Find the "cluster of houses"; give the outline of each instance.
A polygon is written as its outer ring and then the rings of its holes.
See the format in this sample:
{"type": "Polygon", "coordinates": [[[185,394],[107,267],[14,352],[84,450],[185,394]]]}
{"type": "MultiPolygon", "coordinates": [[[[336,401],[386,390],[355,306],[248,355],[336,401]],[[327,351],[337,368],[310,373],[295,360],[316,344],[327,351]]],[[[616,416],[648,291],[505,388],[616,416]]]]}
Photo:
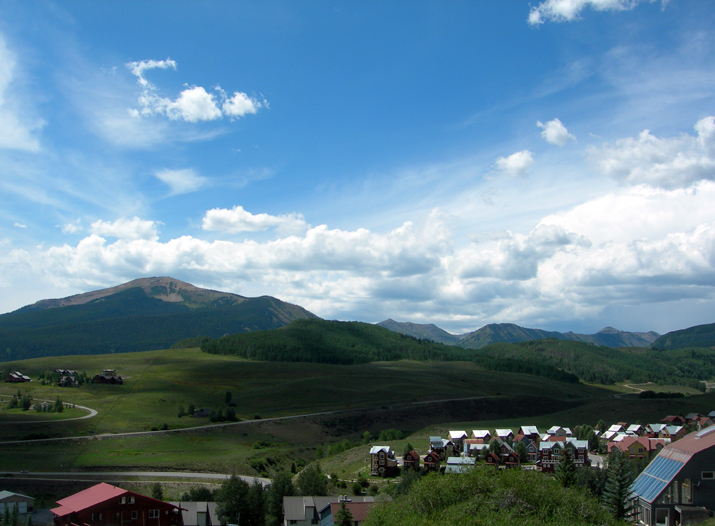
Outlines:
{"type": "MultiPolygon", "coordinates": [[[[429,451],[423,458],[415,451],[408,451],[403,457],[403,468],[418,470],[422,467],[425,471],[440,471],[443,465],[447,473],[459,473],[474,465],[478,458],[488,464],[496,467],[513,468],[520,467],[522,463],[521,454],[516,450],[519,443],[523,443],[527,461],[535,463],[538,469],[545,472],[553,472],[566,448],[570,449],[575,465],[582,467],[591,465],[588,456],[588,441],[574,438],[570,429],[554,426],[542,435],[535,426],[522,426],[515,435],[511,429],[497,429],[493,435],[489,430],[473,430],[471,436],[464,431],[449,431],[449,439],[438,436],[429,436],[429,451]]],[[[372,446],[370,453],[371,476],[390,476],[397,472],[397,459],[389,446],[372,446]]]]}
{"type": "MultiPolygon", "coordinates": [[[[535,426],[521,426],[516,434],[510,429],[496,429],[493,434],[489,429],[473,430],[469,436],[464,430],[449,431],[449,437],[429,436],[428,453],[422,457],[415,451],[409,451],[402,458],[403,468],[430,471],[461,472],[479,460],[496,467],[507,468],[520,467],[525,461],[543,472],[553,472],[563,456],[566,449],[570,451],[575,467],[590,467],[589,441],[575,437],[571,429],[566,427],[554,426],[543,433],[535,426]]],[[[712,425],[715,418],[715,411],[710,414],[691,413],[685,416],[669,415],[659,423],[644,425],[620,422],[611,426],[606,430],[595,431],[600,447],[609,453],[616,449],[623,451],[627,457],[650,460],[667,445],[682,438],[689,433],[689,428],[699,430],[712,425]]],[[[398,460],[389,446],[373,446],[370,451],[371,476],[392,476],[398,473],[398,460]]]]}
{"type": "Polygon", "coordinates": [[[15,372],[10,372],[3,378],[4,382],[11,383],[18,383],[31,382],[31,378],[25,375],[18,371],[13,371],[15,372]]]}

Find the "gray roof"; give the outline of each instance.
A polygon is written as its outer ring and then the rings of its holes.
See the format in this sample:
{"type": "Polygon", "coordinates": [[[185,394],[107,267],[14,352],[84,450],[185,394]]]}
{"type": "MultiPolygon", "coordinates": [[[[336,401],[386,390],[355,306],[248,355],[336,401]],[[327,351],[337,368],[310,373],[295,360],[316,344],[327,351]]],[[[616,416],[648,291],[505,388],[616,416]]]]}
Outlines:
{"type": "Polygon", "coordinates": [[[24,499],[29,499],[34,501],[34,499],[35,498],[24,495],[4,490],[0,492],[0,501],[12,496],[26,498],[24,499]]]}
{"type": "Polygon", "coordinates": [[[445,469],[445,473],[463,473],[470,469],[474,467],[475,463],[475,459],[468,457],[450,457],[447,461],[447,466],[445,469]]]}
{"type": "Polygon", "coordinates": [[[182,514],[183,526],[197,526],[198,522],[198,513],[208,513],[208,519],[206,524],[217,526],[219,522],[216,512],[217,503],[213,502],[178,502],[174,501],[169,503],[181,508],[182,508],[182,514]]]}

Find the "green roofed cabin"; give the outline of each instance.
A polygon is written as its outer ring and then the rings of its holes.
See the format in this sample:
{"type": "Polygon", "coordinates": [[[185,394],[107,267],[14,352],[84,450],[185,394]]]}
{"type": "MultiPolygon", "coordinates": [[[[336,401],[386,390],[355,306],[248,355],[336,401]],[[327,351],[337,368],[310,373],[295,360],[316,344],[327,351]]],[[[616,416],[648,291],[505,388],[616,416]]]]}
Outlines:
{"type": "Polygon", "coordinates": [[[664,447],[639,476],[631,487],[634,500],[637,523],[649,526],[663,525],[668,526],[696,524],[712,516],[715,509],[715,425],[700,431],[689,434],[683,438],[664,447]]]}

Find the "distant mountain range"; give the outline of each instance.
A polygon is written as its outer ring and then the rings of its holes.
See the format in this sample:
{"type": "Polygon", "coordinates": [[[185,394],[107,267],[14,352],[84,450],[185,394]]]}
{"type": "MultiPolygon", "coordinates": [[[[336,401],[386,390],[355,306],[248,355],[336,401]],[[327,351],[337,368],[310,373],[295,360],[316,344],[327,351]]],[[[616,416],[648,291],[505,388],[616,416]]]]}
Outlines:
{"type": "Polygon", "coordinates": [[[198,288],[190,284],[168,277],[154,277],[134,280],[119,286],[60,299],[43,300],[8,314],[0,315],[0,360],[4,361],[44,356],[142,351],[167,348],[178,341],[199,336],[214,338],[224,335],[283,327],[295,319],[316,318],[313,314],[303,308],[268,296],[248,298],[234,294],[198,288]]]}
{"type": "MultiPolygon", "coordinates": [[[[249,298],[230,293],[204,289],[170,277],[154,277],[134,280],[118,286],[59,299],[47,299],[0,316],[0,362],[45,356],[116,353],[168,348],[177,343],[192,346],[226,335],[281,328],[296,320],[318,318],[301,307],[268,296],[249,298]]],[[[675,349],[690,346],[715,347],[715,324],[693,327],[661,336],[654,332],[626,332],[607,327],[595,334],[590,335],[525,328],[512,324],[489,324],[473,332],[459,335],[451,334],[432,324],[402,323],[389,319],[376,325],[394,332],[433,342],[469,349],[480,349],[494,343],[516,343],[551,338],[610,347],[651,347],[655,349],[675,349]]],[[[363,330],[360,337],[373,338],[372,333],[363,330]]],[[[357,353],[353,360],[360,361],[366,359],[357,353]]],[[[317,330],[322,324],[307,325],[317,330]]],[[[367,353],[392,353],[384,350],[367,353]]],[[[354,326],[344,325],[343,330],[354,326]]]]}
{"type": "Polygon", "coordinates": [[[524,328],[514,324],[489,324],[473,332],[459,335],[451,334],[432,324],[418,324],[407,322],[402,323],[389,319],[377,324],[390,330],[418,338],[428,339],[436,342],[454,345],[467,349],[479,349],[487,345],[498,342],[511,343],[516,343],[547,338],[555,338],[561,340],[577,341],[610,347],[648,347],[661,336],[654,332],[627,332],[608,327],[592,335],[579,334],[571,332],[563,333],[538,329],[524,328]]]}

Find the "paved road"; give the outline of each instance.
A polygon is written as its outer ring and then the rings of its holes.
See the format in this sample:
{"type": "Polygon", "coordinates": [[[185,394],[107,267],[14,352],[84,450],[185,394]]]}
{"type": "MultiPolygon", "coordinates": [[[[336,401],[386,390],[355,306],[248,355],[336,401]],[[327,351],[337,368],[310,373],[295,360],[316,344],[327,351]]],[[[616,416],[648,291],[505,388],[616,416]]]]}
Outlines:
{"type": "MultiPolygon", "coordinates": [[[[84,416],[49,421],[47,420],[37,420],[22,422],[24,421],[19,421],[13,422],[13,425],[27,425],[43,423],[65,422],[75,420],[79,420],[91,418],[97,415],[99,413],[95,410],[84,406],[74,405],[74,407],[84,410],[88,412],[88,414],[84,416]]],[[[54,402],[51,400],[46,400],[36,399],[36,401],[40,402],[44,401],[52,403],[54,402]]],[[[72,404],[65,403],[66,407],[72,404]]]]}
{"type": "MultiPolygon", "coordinates": [[[[99,471],[97,472],[30,472],[26,473],[18,472],[0,472],[0,476],[11,476],[15,479],[40,480],[46,479],[55,480],[59,478],[66,478],[72,480],[82,480],[82,477],[101,477],[104,481],[108,477],[140,477],[163,478],[183,478],[222,481],[228,479],[233,475],[227,474],[205,473],[173,472],[111,472],[99,471]]],[[[271,480],[266,478],[243,476],[237,476],[250,484],[254,482],[259,482],[264,486],[271,485],[271,480]]]]}

